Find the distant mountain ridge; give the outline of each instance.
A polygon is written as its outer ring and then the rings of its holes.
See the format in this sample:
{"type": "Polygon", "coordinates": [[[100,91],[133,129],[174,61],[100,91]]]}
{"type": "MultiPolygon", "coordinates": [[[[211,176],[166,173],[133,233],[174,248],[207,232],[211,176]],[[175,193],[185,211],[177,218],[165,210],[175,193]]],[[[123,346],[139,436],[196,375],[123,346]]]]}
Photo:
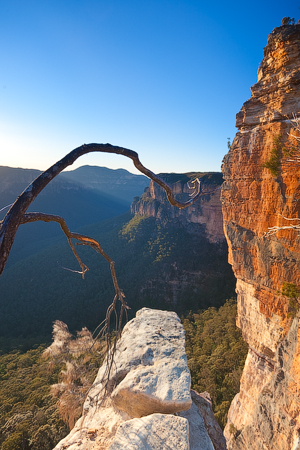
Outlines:
{"type": "MultiPolygon", "coordinates": [[[[63,216],[70,229],[76,230],[80,227],[99,222],[125,213],[129,208],[134,197],[141,194],[148,182],[147,177],[132,174],[122,169],[115,170],[101,167],[84,166],[69,172],[60,174],[43,190],[30,207],[28,211],[36,211],[63,216]]],[[[8,263],[10,265],[18,259],[27,257],[32,254],[53,243],[53,239],[61,238],[62,234],[58,225],[53,223],[46,224],[40,222],[31,224],[23,225],[19,228],[8,263]]],[[[34,169],[13,168],[5,166],[0,166],[0,209],[13,203],[23,191],[41,172],[34,169]]],[[[2,220],[7,212],[7,208],[0,213],[0,220],[2,220]]]]}
{"type": "MultiPolygon", "coordinates": [[[[105,194],[120,200],[127,202],[129,207],[134,197],[139,196],[143,193],[145,187],[149,185],[149,179],[143,175],[136,175],[131,173],[124,169],[110,169],[105,167],[85,165],[73,170],[63,172],[54,179],[49,186],[52,186],[60,182],[65,184],[66,188],[75,183],[78,188],[81,187],[105,194]]],[[[2,204],[4,196],[12,203],[17,197],[42,171],[34,169],[13,168],[6,166],[0,166],[0,208],[7,205],[2,204]]]]}
{"type": "Polygon", "coordinates": [[[136,175],[131,173],[124,169],[109,169],[105,167],[85,165],[71,171],[66,171],[61,174],[62,177],[78,182],[95,191],[101,191],[131,203],[135,196],[140,196],[151,180],[143,175],[136,175]]]}
{"type": "MultiPolygon", "coordinates": [[[[234,278],[227,260],[227,245],[224,238],[219,239],[219,230],[210,226],[211,221],[219,223],[220,205],[219,191],[204,196],[179,217],[170,210],[165,194],[155,189],[153,198],[147,189],[140,200],[134,199],[134,216],[128,211],[124,214],[86,225],[80,229],[81,233],[95,238],[114,261],[120,287],[124,290],[130,310],[129,317],[142,306],[174,310],[180,314],[213,306],[220,306],[234,294],[234,278]],[[212,239],[212,232],[217,233],[217,239],[212,239]],[[151,214],[153,204],[155,204],[155,214],[151,214]]],[[[79,275],[63,268],[78,270],[77,263],[63,235],[49,246],[26,256],[21,244],[22,226],[18,232],[16,241],[10,256],[12,263],[6,267],[0,279],[0,316],[1,320],[0,335],[0,346],[15,339],[28,344],[50,341],[52,321],[57,319],[66,322],[72,331],[80,329],[85,326],[93,330],[104,317],[107,307],[115,296],[108,263],[90,248],[77,248],[83,259],[90,269],[83,281],[79,275]]],[[[179,197],[189,195],[177,183],[185,174],[170,174],[172,185],[179,197]]],[[[215,190],[222,182],[221,174],[213,174],[204,182],[215,190]]],[[[33,224],[26,224],[28,234],[32,232],[33,224]]],[[[48,235],[48,224],[39,224],[45,226],[43,234],[48,235]]],[[[31,247],[33,243],[32,234],[26,245],[31,247]]],[[[89,189],[89,194],[99,195],[89,189]]],[[[201,174],[202,179],[208,175],[201,174]]]]}

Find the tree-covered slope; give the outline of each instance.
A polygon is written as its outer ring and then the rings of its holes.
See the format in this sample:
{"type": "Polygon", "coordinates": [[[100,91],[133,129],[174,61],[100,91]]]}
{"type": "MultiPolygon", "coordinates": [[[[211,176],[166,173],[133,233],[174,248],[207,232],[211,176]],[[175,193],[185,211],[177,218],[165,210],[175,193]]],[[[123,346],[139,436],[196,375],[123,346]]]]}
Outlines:
{"type": "Polygon", "coordinates": [[[241,330],[236,327],[236,313],[237,315],[236,300],[230,299],[220,309],[212,308],[194,313],[190,313],[186,318],[182,318],[186,334],[186,349],[189,368],[191,372],[192,384],[192,388],[199,392],[207,391],[211,396],[215,415],[222,428],[226,426],[228,409],[235,395],[239,392],[240,380],[249,346],[243,341],[241,330]]]}
{"type": "MultiPolygon", "coordinates": [[[[50,450],[68,433],[69,427],[79,415],[86,390],[94,379],[101,361],[96,347],[92,352],[74,356],[78,350],[75,340],[71,340],[72,345],[68,351],[65,344],[60,357],[46,359],[42,357],[43,348],[42,346],[24,353],[15,351],[7,354],[0,354],[0,444],[2,450],[50,450]],[[59,402],[50,393],[50,386],[57,383],[64,388],[60,394],[55,386],[52,391],[59,397],[59,402]],[[72,375],[71,371],[74,366],[77,370],[72,375]],[[63,361],[69,362],[67,369],[63,361]],[[76,348],[76,352],[72,352],[72,348],[76,348]]],[[[230,300],[218,309],[214,308],[194,313],[182,318],[186,333],[186,347],[188,363],[192,378],[192,388],[200,392],[207,391],[211,394],[214,411],[221,426],[225,424],[229,404],[239,389],[239,379],[247,350],[247,346],[242,339],[241,332],[235,327],[236,301],[230,300]]]]}
{"type": "Polygon", "coordinates": [[[50,386],[58,381],[62,366],[54,364],[50,367],[48,363],[41,356],[44,347],[39,347],[25,353],[15,352],[0,355],[0,446],[2,450],[51,450],[56,444],[61,439],[67,434],[68,428],[60,416],[57,406],[57,400],[50,394],[50,386]]]}
{"type": "MultiPolygon", "coordinates": [[[[191,224],[191,230],[177,223],[157,221],[154,217],[140,216],[127,214],[80,229],[83,233],[95,237],[115,262],[120,286],[125,292],[127,302],[132,309],[130,316],[142,306],[173,310],[180,314],[190,310],[204,309],[210,306],[219,306],[233,294],[235,282],[231,269],[227,261],[227,248],[225,243],[213,244],[207,240],[200,224],[191,224]]],[[[107,307],[112,300],[114,293],[108,264],[102,257],[90,248],[78,248],[83,260],[91,268],[83,281],[79,274],[64,269],[78,269],[77,262],[63,237],[56,244],[6,268],[0,280],[0,314],[1,320],[0,334],[3,346],[9,337],[10,342],[19,339],[29,344],[50,341],[52,322],[57,319],[65,321],[73,332],[85,325],[91,330],[102,321],[107,307]]]]}

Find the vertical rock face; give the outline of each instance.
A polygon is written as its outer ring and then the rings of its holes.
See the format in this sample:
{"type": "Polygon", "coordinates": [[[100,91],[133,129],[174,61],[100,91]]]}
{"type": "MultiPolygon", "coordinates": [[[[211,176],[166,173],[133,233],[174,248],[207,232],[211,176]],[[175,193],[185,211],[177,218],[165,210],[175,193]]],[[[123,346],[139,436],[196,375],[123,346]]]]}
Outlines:
{"type": "Polygon", "coordinates": [[[209,242],[215,243],[224,241],[222,210],[222,206],[220,200],[220,187],[223,181],[221,173],[210,173],[165,174],[160,174],[168,183],[172,187],[172,191],[180,201],[188,201],[193,190],[188,188],[188,183],[192,180],[198,177],[201,182],[203,192],[212,192],[212,193],[201,197],[192,205],[184,209],[180,209],[171,205],[168,201],[164,190],[158,185],[151,180],[150,185],[141,198],[136,197],[131,206],[132,213],[136,214],[152,216],[161,219],[176,219],[185,226],[191,223],[199,224],[203,224],[205,230],[205,234],[209,242]]]}
{"type": "Polygon", "coordinates": [[[263,165],[270,157],[274,144],[274,137],[281,135],[284,143],[293,138],[288,135],[292,128],[290,120],[293,114],[300,115],[300,24],[276,28],[270,35],[264,53],[264,58],[258,71],[258,81],[251,89],[252,95],[237,115],[237,126],[239,130],[228,153],[225,157],[222,170],[225,181],[222,190],[223,213],[225,234],[229,245],[229,259],[237,279],[238,311],[237,323],[249,345],[249,351],[241,381],[240,392],[232,403],[225,432],[229,449],[299,449],[300,423],[300,347],[298,337],[298,317],[290,317],[289,299],[280,294],[283,283],[300,284],[300,237],[295,231],[285,230],[269,237],[264,234],[271,227],[291,224],[281,216],[289,218],[300,217],[300,168],[295,166],[289,169],[282,168],[276,178],[263,165]]]}

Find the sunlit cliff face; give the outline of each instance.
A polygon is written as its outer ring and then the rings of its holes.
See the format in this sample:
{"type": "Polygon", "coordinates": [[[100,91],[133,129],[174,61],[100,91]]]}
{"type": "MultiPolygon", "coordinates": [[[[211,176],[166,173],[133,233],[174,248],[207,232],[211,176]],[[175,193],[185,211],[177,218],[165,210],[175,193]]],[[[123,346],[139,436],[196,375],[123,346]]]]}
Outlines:
{"type": "Polygon", "coordinates": [[[237,323],[249,345],[249,352],[241,382],[240,392],[232,403],[225,432],[230,450],[248,447],[252,449],[292,449],[297,441],[300,428],[300,368],[298,336],[298,314],[290,314],[289,299],[280,294],[283,283],[288,282],[300,286],[300,235],[292,230],[285,230],[271,236],[264,235],[270,227],[286,225],[288,221],[281,216],[291,218],[300,217],[300,167],[296,165],[281,172],[276,178],[262,165],[269,159],[274,143],[274,137],[280,135],[285,143],[293,138],[289,134],[293,127],[290,118],[300,112],[300,25],[278,27],[270,34],[258,75],[258,81],[251,89],[252,95],[237,115],[237,126],[239,130],[228,153],[225,157],[222,170],[225,181],[222,190],[224,228],[229,247],[229,259],[237,279],[238,311],[237,323]]]}
{"type": "MultiPolygon", "coordinates": [[[[204,192],[210,191],[212,194],[200,196],[196,203],[183,209],[180,209],[169,204],[165,193],[163,189],[151,180],[149,188],[145,190],[145,194],[140,198],[132,203],[131,209],[134,214],[146,215],[158,218],[163,218],[162,215],[167,216],[171,219],[176,219],[186,225],[190,223],[203,224],[205,235],[209,242],[214,243],[225,241],[223,226],[222,207],[220,200],[220,188],[222,181],[221,174],[216,173],[212,174],[213,182],[209,183],[201,181],[201,186],[204,192]]],[[[179,199],[183,201],[188,201],[193,190],[188,188],[188,184],[179,181],[172,183],[168,181],[172,188],[173,193],[179,199]]]]}

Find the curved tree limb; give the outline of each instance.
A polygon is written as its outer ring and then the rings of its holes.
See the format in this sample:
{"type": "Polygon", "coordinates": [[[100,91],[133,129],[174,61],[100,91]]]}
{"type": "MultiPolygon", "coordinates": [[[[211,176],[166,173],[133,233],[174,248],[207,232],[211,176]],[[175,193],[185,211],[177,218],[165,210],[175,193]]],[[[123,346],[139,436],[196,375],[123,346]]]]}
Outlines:
{"type": "Polygon", "coordinates": [[[30,205],[38,195],[49,183],[55,177],[67,167],[71,165],[82,155],[93,152],[102,152],[119,154],[130,158],[137,169],[157,183],[165,190],[169,201],[172,205],[180,208],[184,208],[192,204],[202,195],[208,194],[212,192],[202,192],[200,181],[196,180],[194,184],[196,194],[188,201],[184,203],[178,202],[173,196],[172,189],[167,183],[144,166],[140,161],[137,153],[131,150],[122,147],[114,146],[110,144],[85,144],[73,150],[63,158],[41,174],[33,181],[17,199],[7,213],[0,225],[0,276],[5,266],[19,226],[22,222],[23,217],[30,205]]]}
{"type": "Polygon", "coordinates": [[[22,218],[20,224],[22,224],[39,221],[50,222],[55,222],[59,224],[66,237],[71,248],[81,268],[82,279],[88,270],[88,268],[81,260],[73,244],[72,239],[77,240],[77,245],[86,245],[91,247],[103,256],[109,264],[115,291],[115,294],[112,302],[107,309],[105,320],[99,325],[95,331],[100,328],[94,340],[105,335],[106,343],[106,369],[103,377],[105,393],[107,389],[107,384],[110,378],[110,374],[113,362],[118,338],[121,332],[123,315],[129,308],[125,300],[125,295],[119,286],[115,270],[115,262],[109,257],[96,240],[88,236],[76,233],[70,231],[64,219],[60,216],[36,212],[31,213],[26,213],[22,218]],[[116,334],[113,344],[111,341],[111,316],[114,312],[116,322],[115,326],[116,334]],[[117,310],[117,299],[122,304],[119,312],[117,310]]]}
{"type": "Polygon", "coordinates": [[[88,267],[82,262],[71,240],[72,239],[78,240],[80,242],[76,245],[87,245],[92,247],[106,259],[110,265],[115,289],[117,294],[119,292],[119,288],[116,277],[114,266],[114,262],[104,251],[98,242],[94,239],[85,235],[70,231],[65,221],[62,217],[55,215],[37,212],[33,212],[31,213],[26,213],[22,218],[20,224],[22,224],[39,221],[50,222],[57,222],[66,236],[68,240],[70,246],[82,270],[82,279],[88,270],[88,267]]]}
{"type": "Polygon", "coordinates": [[[124,299],[125,297],[122,291],[119,287],[115,271],[114,262],[104,251],[97,241],[87,236],[71,232],[63,218],[59,216],[36,212],[30,213],[26,213],[27,209],[39,194],[49,183],[54,178],[67,167],[73,164],[82,155],[93,152],[102,152],[119,154],[130,158],[137,169],[162,187],[165,191],[168,199],[171,204],[179,208],[184,208],[194,203],[200,196],[215,192],[216,189],[206,192],[202,190],[201,181],[197,178],[189,183],[189,188],[193,190],[190,200],[184,203],[177,201],[173,196],[172,189],[165,181],[145,167],[140,161],[137,153],[131,150],[107,144],[85,144],[72,151],[63,158],[37,177],[24,191],[17,199],[12,206],[8,205],[10,208],[0,225],[0,276],[3,271],[5,266],[19,226],[26,223],[38,221],[51,222],[57,222],[66,236],[70,246],[81,268],[81,272],[83,278],[88,268],[81,260],[76,250],[72,240],[76,240],[78,245],[87,245],[93,248],[105,258],[109,264],[114,285],[115,293],[113,300],[107,311],[105,320],[99,325],[96,338],[105,335],[106,341],[106,357],[107,359],[106,370],[103,378],[106,380],[104,384],[105,392],[107,391],[112,366],[118,338],[121,332],[121,326],[123,314],[127,311],[128,307],[124,299]],[[116,333],[113,343],[111,343],[111,336],[110,327],[112,314],[114,315],[116,323],[115,325],[116,333]],[[117,303],[118,299],[120,302],[120,310],[118,313],[117,303]]]}

